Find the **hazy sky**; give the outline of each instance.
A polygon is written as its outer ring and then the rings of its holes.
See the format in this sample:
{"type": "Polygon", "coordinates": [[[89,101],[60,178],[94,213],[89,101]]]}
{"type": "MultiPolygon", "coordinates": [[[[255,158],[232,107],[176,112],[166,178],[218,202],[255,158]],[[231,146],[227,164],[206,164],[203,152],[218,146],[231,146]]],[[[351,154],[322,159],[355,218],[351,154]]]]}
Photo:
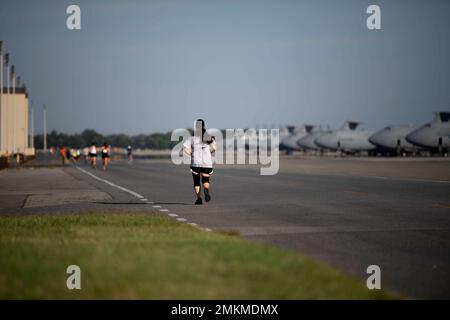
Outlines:
{"type": "Polygon", "coordinates": [[[192,126],[194,119],[202,116],[210,127],[227,128],[253,127],[257,125],[313,123],[338,127],[347,119],[363,121],[366,128],[377,129],[388,124],[429,122],[433,111],[450,109],[450,1],[316,1],[261,0],[99,1],[42,1],[0,0],[0,37],[28,88],[36,110],[36,129],[41,130],[41,107],[44,102],[48,106],[48,128],[71,133],[93,128],[105,134],[122,132],[132,134],[165,131],[180,127],[192,126]],[[366,28],[366,8],[371,4],[380,4],[382,30],[371,31],[366,28]],[[66,27],[66,7],[77,3],[81,8],[81,30],[70,31],[66,27]]]}

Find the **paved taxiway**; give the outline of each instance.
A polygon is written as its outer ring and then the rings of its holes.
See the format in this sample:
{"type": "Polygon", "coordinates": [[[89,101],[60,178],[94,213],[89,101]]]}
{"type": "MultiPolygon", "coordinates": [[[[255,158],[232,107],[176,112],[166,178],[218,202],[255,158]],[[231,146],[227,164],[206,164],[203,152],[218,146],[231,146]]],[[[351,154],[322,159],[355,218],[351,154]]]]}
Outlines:
{"type": "MultiPolygon", "coordinates": [[[[417,161],[419,177],[410,177],[400,174],[400,178],[395,178],[395,169],[385,178],[374,174],[364,175],[373,166],[388,168],[389,162],[369,162],[361,166],[361,162],[350,163],[349,175],[323,170],[293,170],[292,163],[284,170],[282,161],[280,173],[274,176],[260,176],[257,168],[217,167],[212,179],[212,202],[202,206],[192,206],[194,200],[191,177],[188,167],[174,165],[165,160],[146,161],[134,161],[132,167],[123,161],[114,162],[106,173],[99,169],[93,170],[84,165],[80,167],[101,178],[140,194],[153,203],[145,206],[157,206],[157,210],[163,209],[162,214],[172,214],[203,227],[214,229],[239,230],[242,235],[250,240],[261,241],[301,252],[322,260],[362,279],[367,279],[366,268],[370,265],[380,265],[382,273],[382,287],[402,295],[415,298],[450,298],[450,182],[427,179],[427,164],[417,161]]],[[[111,194],[119,192],[115,188],[78,170],[68,170],[69,173],[111,194]]],[[[446,161],[437,164],[438,171],[449,167],[450,162],[446,161]]],[[[127,201],[134,203],[140,201],[130,195],[127,201]]],[[[301,169],[303,164],[300,159],[297,167],[301,169]]],[[[123,207],[123,199],[116,205],[123,207]]],[[[107,205],[114,206],[114,199],[107,205]]]]}

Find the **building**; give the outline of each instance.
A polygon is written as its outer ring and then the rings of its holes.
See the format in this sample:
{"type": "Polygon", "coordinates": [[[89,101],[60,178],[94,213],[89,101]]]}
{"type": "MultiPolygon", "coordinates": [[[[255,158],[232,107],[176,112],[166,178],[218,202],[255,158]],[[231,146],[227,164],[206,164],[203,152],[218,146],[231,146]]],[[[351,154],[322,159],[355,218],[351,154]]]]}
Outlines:
{"type": "Polygon", "coordinates": [[[20,87],[15,89],[15,94],[12,94],[12,89],[9,94],[6,88],[3,88],[3,93],[1,96],[0,123],[0,156],[3,157],[20,156],[24,158],[27,157],[34,156],[34,148],[30,148],[29,123],[29,107],[28,94],[25,87],[20,87]]]}

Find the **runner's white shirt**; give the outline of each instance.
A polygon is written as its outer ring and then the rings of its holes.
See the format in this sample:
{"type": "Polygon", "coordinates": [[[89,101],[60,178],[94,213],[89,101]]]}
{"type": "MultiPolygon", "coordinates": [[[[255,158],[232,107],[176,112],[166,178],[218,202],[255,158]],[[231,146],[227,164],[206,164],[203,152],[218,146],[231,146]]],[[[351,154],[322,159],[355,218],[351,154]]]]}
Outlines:
{"type": "Polygon", "coordinates": [[[211,153],[215,148],[215,144],[214,140],[211,144],[204,143],[200,137],[195,136],[191,137],[183,143],[183,147],[191,153],[191,166],[194,167],[213,168],[213,161],[211,153]]]}

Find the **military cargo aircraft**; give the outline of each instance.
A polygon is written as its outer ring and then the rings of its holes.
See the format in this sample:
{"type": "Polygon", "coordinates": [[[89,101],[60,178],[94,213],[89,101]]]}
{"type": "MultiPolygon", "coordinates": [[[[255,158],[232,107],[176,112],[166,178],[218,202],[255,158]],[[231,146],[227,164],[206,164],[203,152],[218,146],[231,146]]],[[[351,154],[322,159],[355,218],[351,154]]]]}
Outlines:
{"type": "Polygon", "coordinates": [[[358,128],[360,124],[359,122],[347,121],[340,129],[334,130],[319,137],[314,141],[317,145],[323,148],[335,151],[339,151],[347,153],[355,153],[357,152],[375,150],[375,145],[370,142],[369,138],[373,133],[373,131],[363,130],[359,130],[358,128]]]}
{"type": "Polygon", "coordinates": [[[303,125],[299,127],[297,127],[293,130],[292,134],[282,140],[281,139],[280,147],[281,147],[288,150],[288,152],[291,151],[297,150],[297,151],[301,150],[300,146],[297,143],[298,140],[304,137],[310,133],[314,126],[310,125],[303,125]]]}
{"type": "Polygon", "coordinates": [[[450,112],[436,112],[435,117],[432,121],[420,127],[412,132],[406,136],[406,141],[418,146],[428,149],[431,151],[438,151],[442,154],[447,153],[450,148],[450,112]]]}
{"type": "Polygon", "coordinates": [[[393,126],[388,126],[383,129],[376,132],[369,138],[370,142],[378,147],[383,153],[387,153],[399,155],[403,155],[405,153],[416,152],[421,149],[417,146],[412,144],[406,141],[406,136],[410,133],[418,128],[418,126],[408,125],[391,125],[393,126]]]}

